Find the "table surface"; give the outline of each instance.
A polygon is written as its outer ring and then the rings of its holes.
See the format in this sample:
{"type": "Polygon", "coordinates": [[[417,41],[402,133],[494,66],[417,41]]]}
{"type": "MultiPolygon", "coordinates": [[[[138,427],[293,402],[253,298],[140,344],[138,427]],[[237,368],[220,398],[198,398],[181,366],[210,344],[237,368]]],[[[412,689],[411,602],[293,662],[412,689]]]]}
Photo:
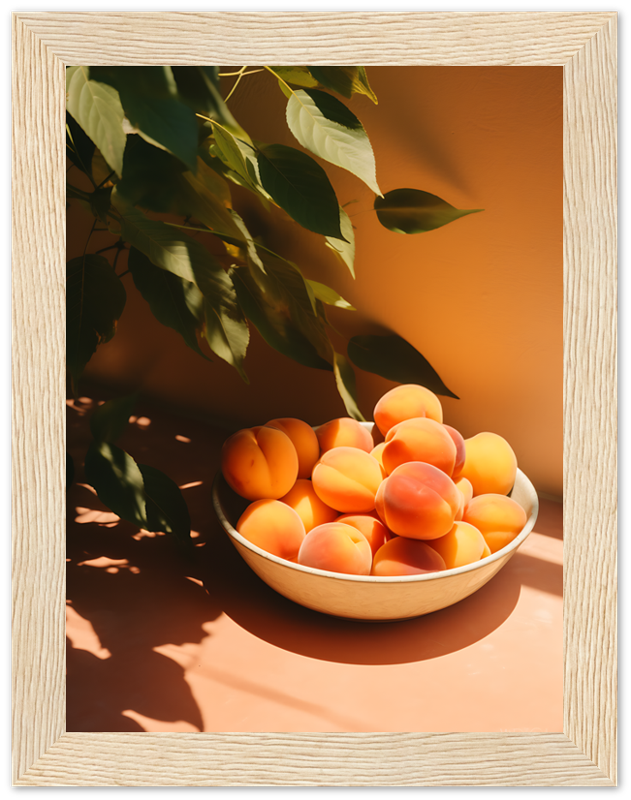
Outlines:
{"type": "Polygon", "coordinates": [[[138,402],[139,414],[117,443],[138,460],[163,470],[180,485],[191,513],[196,559],[186,559],[171,536],[143,532],[107,510],[84,481],[82,461],[90,441],[89,414],[105,394],[95,392],[68,405],[68,449],[75,462],[76,480],[67,494],[67,730],[86,732],[120,731],[263,732],[326,731],[336,732],[497,731],[558,732],[563,731],[562,504],[542,498],[536,528],[500,573],[474,595],[451,607],[417,619],[390,623],[367,623],[335,618],[298,606],[267,587],[243,562],[213,514],[210,491],[226,431],[138,402]]]}

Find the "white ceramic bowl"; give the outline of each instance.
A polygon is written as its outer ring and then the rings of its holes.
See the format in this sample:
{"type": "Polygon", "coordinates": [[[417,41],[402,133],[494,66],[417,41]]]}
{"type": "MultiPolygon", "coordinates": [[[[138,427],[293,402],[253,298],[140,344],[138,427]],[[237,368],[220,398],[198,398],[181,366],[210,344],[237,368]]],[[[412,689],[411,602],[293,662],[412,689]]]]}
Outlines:
{"type": "MultiPolygon", "coordinates": [[[[538,498],[532,483],[519,469],[511,497],[524,508],[528,519],[524,528],[512,542],[501,550],[475,563],[449,570],[419,575],[383,577],[350,575],[312,568],[289,562],[267,552],[245,539],[234,527],[248,503],[229,487],[221,472],[217,472],[212,489],[213,506],[221,524],[239,553],[256,574],[272,588],[289,599],[306,607],[335,616],[365,620],[394,620],[410,618],[430,613],[459,602],[486,584],[508,561],[533,529],[538,513],[538,498]]],[[[364,423],[371,431],[373,423],[364,423]]]]}

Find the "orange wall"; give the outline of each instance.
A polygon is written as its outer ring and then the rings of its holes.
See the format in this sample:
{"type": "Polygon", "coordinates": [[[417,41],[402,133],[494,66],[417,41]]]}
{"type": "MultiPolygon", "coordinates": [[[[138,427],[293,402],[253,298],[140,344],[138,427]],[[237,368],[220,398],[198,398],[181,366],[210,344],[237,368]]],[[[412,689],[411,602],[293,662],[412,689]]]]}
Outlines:
{"type": "MultiPolygon", "coordinates": [[[[394,330],[422,352],[461,400],[444,399],[445,420],[469,436],[486,429],[504,435],[516,451],[520,465],[541,492],[562,495],[562,67],[371,67],[367,72],[380,103],[375,107],[367,98],[356,96],[350,106],[363,122],[374,148],[381,191],[402,187],[419,188],[438,195],[457,207],[486,209],[432,232],[414,236],[397,235],[380,226],[372,209],[372,192],[348,172],[326,165],[341,203],[358,200],[348,208],[356,228],[356,280],[330,255],[319,236],[305,232],[285,217],[272,223],[255,199],[235,191],[235,203],[255,232],[265,234],[268,245],[300,264],[308,276],[329,284],[358,309],[356,313],[333,309],[330,320],[346,335],[394,330]]],[[[86,377],[141,389],[145,393],[236,426],[263,423],[274,416],[299,416],[314,424],[345,413],[329,373],[304,368],[273,352],[254,331],[246,364],[250,385],[244,385],[234,370],[218,360],[208,365],[186,347],[176,333],[157,324],[127,275],[128,303],[114,340],[100,348],[86,371],[86,377]]],[[[229,103],[234,114],[255,139],[298,146],[284,123],[285,99],[267,73],[246,77],[229,103]]],[[[358,370],[360,408],[368,418],[377,398],[394,384],[358,370]]],[[[81,254],[90,222],[81,211],[69,212],[68,257],[81,254]]],[[[104,246],[95,234],[94,245],[104,246]]]]}

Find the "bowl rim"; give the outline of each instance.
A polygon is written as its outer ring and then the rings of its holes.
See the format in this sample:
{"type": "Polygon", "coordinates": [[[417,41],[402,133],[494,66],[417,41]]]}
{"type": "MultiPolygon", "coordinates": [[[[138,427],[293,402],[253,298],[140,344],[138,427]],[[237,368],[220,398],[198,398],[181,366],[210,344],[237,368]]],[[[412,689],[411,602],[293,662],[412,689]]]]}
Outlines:
{"type": "Polygon", "coordinates": [[[248,550],[278,565],[311,575],[353,582],[385,584],[402,583],[415,583],[442,579],[471,572],[500,560],[513,553],[527,537],[534,527],[539,512],[539,499],[532,483],[521,470],[517,468],[517,475],[525,482],[533,497],[533,506],[525,526],[515,538],[505,547],[478,561],[460,567],[417,575],[389,576],[357,575],[326,570],[305,566],[282,558],[268,552],[252,543],[240,534],[224,514],[219,497],[219,488],[222,481],[229,490],[233,491],[223,476],[222,470],[218,470],[214,478],[211,491],[213,507],[221,525],[230,537],[248,550]]]}

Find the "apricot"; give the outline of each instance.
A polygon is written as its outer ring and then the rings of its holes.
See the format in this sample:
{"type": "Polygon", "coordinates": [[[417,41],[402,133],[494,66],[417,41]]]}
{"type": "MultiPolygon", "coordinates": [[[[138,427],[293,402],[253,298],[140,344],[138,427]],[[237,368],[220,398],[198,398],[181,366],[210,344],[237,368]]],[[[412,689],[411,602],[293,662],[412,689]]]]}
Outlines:
{"type": "Polygon", "coordinates": [[[361,532],[354,527],[338,521],[334,521],[316,527],[306,534],[298,553],[298,563],[305,566],[337,572],[361,575],[366,575],[370,574],[372,559],[372,552],[368,542],[361,532]]]}
{"type": "Polygon", "coordinates": [[[423,541],[400,537],[396,537],[385,543],[374,555],[371,574],[377,576],[413,575],[442,570],[446,569],[444,560],[438,552],[423,541]]]}
{"type": "Polygon", "coordinates": [[[391,538],[391,533],[385,526],[375,513],[369,514],[345,514],[338,517],[336,521],[341,522],[354,527],[362,533],[369,543],[373,555],[387,541],[391,538]]]}
{"type": "Polygon", "coordinates": [[[385,469],[383,463],[383,449],[385,448],[386,442],[384,441],[375,446],[371,451],[370,455],[374,457],[378,462],[383,469],[385,474],[385,469]]]}
{"type": "Polygon", "coordinates": [[[486,545],[484,537],[479,530],[469,523],[457,521],[452,528],[445,536],[431,540],[428,544],[443,557],[447,570],[479,561],[486,545]]]}
{"type": "Polygon", "coordinates": [[[285,503],[296,511],[303,523],[306,532],[319,525],[333,521],[338,518],[338,512],[325,504],[317,495],[310,480],[299,478],[289,492],[279,500],[285,503]]]}
{"type": "Polygon", "coordinates": [[[266,423],[266,427],[271,427],[281,430],[290,438],[297,452],[299,465],[298,472],[298,478],[310,478],[312,470],[320,455],[320,449],[317,437],[312,427],[302,420],[294,418],[277,418],[266,423]]]}
{"type": "Polygon", "coordinates": [[[491,555],[491,551],[489,546],[486,542],[486,540],[485,539],[485,544],[483,552],[480,558],[480,560],[487,557],[491,555]]]}
{"type": "Polygon", "coordinates": [[[327,505],[341,512],[361,512],[374,510],[375,504],[375,496],[383,477],[380,465],[368,452],[354,447],[341,446],[324,452],[314,468],[312,476],[313,488],[320,499],[327,505]]]}
{"type": "Polygon", "coordinates": [[[465,502],[465,506],[472,499],[473,495],[473,488],[469,480],[465,478],[460,478],[455,480],[455,484],[459,491],[463,494],[465,502]]]}
{"type": "Polygon", "coordinates": [[[289,437],[282,431],[272,427],[259,426],[238,431],[227,439],[223,445],[221,457],[221,468],[226,481],[237,494],[249,500],[268,499],[278,499],[289,491],[297,479],[299,462],[296,450],[289,437]]]}
{"type": "Polygon", "coordinates": [[[408,462],[421,462],[430,463],[447,474],[451,477],[456,461],[456,445],[444,425],[429,418],[414,418],[394,425],[388,432],[386,436],[386,443],[382,453],[382,462],[387,474],[391,474],[396,467],[408,462]]]}
{"type": "Polygon", "coordinates": [[[419,462],[409,462],[399,466],[380,484],[375,501],[377,513],[384,523],[393,533],[415,539],[429,540],[443,536],[452,529],[460,504],[461,494],[450,477],[445,473],[431,464],[419,462]]]}
{"type": "Polygon", "coordinates": [[[476,527],[482,534],[492,553],[496,552],[504,547],[514,539],[526,525],[527,517],[523,508],[515,501],[505,495],[489,493],[475,497],[467,504],[463,520],[476,527]]]}
{"type": "Polygon", "coordinates": [[[427,417],[441,423],[443,419],[443,413],[440,401],[436,395],[427,388],[414,384],[405,384],[396,387],[385,393],[379,400],[375,406],[373,416],[376,425],[384,436],[397,423],[413,418],[422,417],[427,417]]]}
{"type": "Polygon", "coordinates": [[[238,520],[236,528],[249,542],[272,554],[291,561],[297,557],[301,545],[305,537],[305,528],[297,512],[289,506],[277,500],[267,499],[261,499],[250,504],[238,520]]]}
{"type": "Polygon", "coordinates": [[[451,426],[445,424],[444,427],[452,439],[456,448],[456,456],[455,465],[451,477],[456,481],[459,477],[465,461],[466,454],[465,441],[460,432],[451,426]]]}
{"type": "Polygon", "coordinates": [[[322,453],[337,447],[354,447],[369,453],[374,448],[374,441],[369,431],[357,421],[349,417],[344,417],[331,420],[318,427],[315,431],[322,453]]]}
{"type": "Polygon", "coordinates": [[[474,496],[491,493],[506,495],[514,485],[517,467],[517,460],[514,452],[506,440],[499,435],[489,432],[483,432],[465,440],[466,458],[459,477],[466,477],[472,484],[474,496]]]}

